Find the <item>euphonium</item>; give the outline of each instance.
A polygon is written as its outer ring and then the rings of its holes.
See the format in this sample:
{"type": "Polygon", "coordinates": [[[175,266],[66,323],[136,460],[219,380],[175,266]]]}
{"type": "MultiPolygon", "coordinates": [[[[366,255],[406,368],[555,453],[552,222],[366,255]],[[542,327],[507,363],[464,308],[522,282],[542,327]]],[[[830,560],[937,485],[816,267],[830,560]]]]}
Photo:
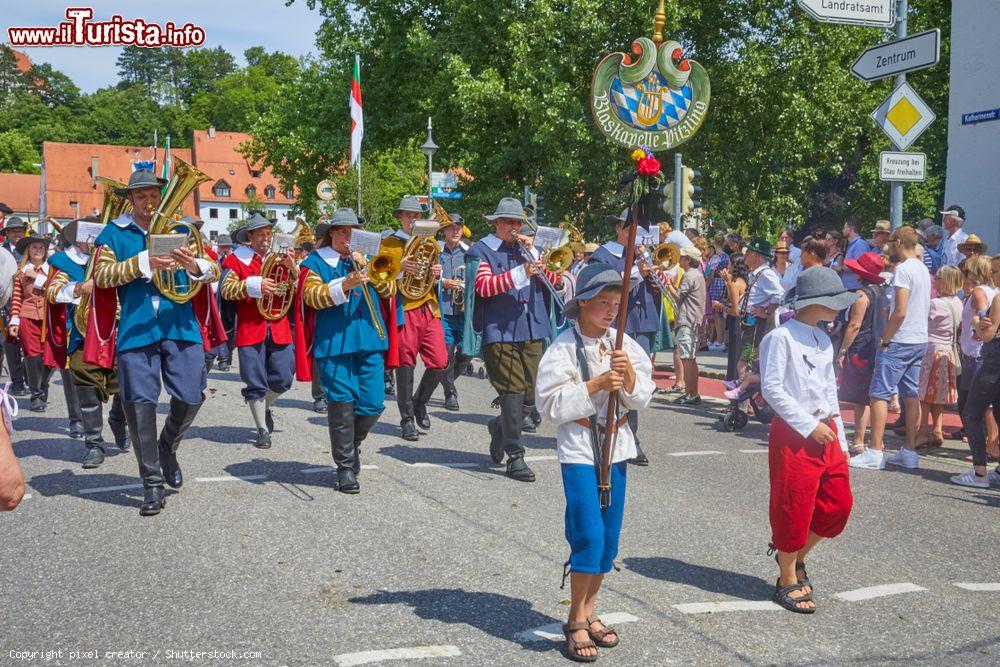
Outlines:
{"type": "MultiPolygon", "coordinates": [[[[125,188],[126,184],[114,179],[99,176],[98,180],[104,187],[102,207],[100,217],[100,223],[105,224],[114,219],[132,210],[131,201],[115,192],[120,188],[125,188]]],[[[80,301],[74,312],[74,323],[78,330],[82,332],[87,331],[89,312],[92,298],[90,294],[81,294],[80,301]]],[[[93,255],[88,263],[84,278],[84,282],[91,279],[95,261],[93,255]]]]}
{"type": "MultiPolygon", "coordinates": [[[[412,259],[419,265],[416,274],[405,274],[398,280],[398,291],[411,300],[419,300],[423,298],[430,292],[434,285],[434,277],[430,268],[437,262],[440,252],[438,244],[433,235],[427,236],[421,236],[413,235],[403,251],[403,259],[412,259]]],[[[434,201],[434,219],[437,223],[439,228],[452,224],[449,216],[440,204],[434,201]]]]}
{"type": "Polygon", "coordinates": [[[291,271],[282,263],[285,255],[275,252],[269,252],[262,263],[261,272],[262,279],[269,279],[275,282],[277,286],[273,294],[257,299],[257,307],[262,317],[268,321],[276,321],[286,316],[292,305],[295,293],[296,280],[291,271]]]}
{"type": "MultiPolygon", "coordinates": [[[[183,233],[187,235],[187,246],[197,258],[205,258],[201,232],[193,226],[174,218],[174,213],[179,209],[186,198],[199,185],[211,178],[187,162],[175,157],[173,159],[177,164],[173,175],[166,187],[159,207],[153,214],[148,234],[183,233]]],[[[164,297],[175,303],[182,304],[191,300],[203,288],[203,283],[190,281],[184,270],[157,270],[153,276],[153,282],[164,297]]]]}

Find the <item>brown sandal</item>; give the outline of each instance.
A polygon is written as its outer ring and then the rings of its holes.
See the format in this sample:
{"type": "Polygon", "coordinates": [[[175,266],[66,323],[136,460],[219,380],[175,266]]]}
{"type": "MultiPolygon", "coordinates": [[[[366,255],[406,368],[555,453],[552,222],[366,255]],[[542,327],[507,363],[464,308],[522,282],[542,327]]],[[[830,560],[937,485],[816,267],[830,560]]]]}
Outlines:
{"type": "Polygon", "coordinates": [[[604,630],[594,630],[589,627],[595,623],[599,623],[605,625],[597,615],[587,616],[588,628],[588,633],[590,637],[596,644],[600,648],[611,648],[618,645],[620,638],[616,629],[612,627],[605,626],[604,630]],[[604,638],[609,635],[615,635],[615,640],[605,642],[604,638]]]}
{"type": "Polygon", "coordinates": [[[597,648],[597,645],[592,641],[579,642],[571,638],[572,633],[583,630],[590,632],[588,623],[584,622],[569,622],[563,625],[563,629],[564,635],[567,641],[567,656],[572,660],[576,662],[587,663],[591,663],[596,661],[598,657],[596,654],[591,656],[579,654],[579,650],[589,648],[597,648]]]}

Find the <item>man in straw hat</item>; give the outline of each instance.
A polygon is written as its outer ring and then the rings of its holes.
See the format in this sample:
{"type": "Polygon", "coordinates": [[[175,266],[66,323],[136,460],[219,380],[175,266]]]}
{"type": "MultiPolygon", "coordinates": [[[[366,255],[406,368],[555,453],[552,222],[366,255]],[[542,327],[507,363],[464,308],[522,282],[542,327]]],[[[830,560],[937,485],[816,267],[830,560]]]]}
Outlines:
{"type": "Polygon", "coordinates": [[[147,248],[147,235],[155,213],[161,202],[161,191],[164,181],[147,169],[132,172],[127,186],[119,191],[132,205],[132,210],[111,221],[95,242],[99,248],[93,274],[96,288],[115,288],[121,309],[116,341],[121,395],[144,488],[144,498],[139,514],[146,516],[158,514],[165,505],[164,483],[179,489],[184,480],[175,454],[184,435],[202,405],[207,379],[203,350],[213,346],[205,341],[192,301],[178,304],[162,295],[153,281],[154,272],[182,269],[184,273],[174,275],[178,282],[191,281],[210,283],[219,279],[220,269],[216,263],[194,255],[186,245],[173,250],[169,256],[152,256],[147,248]],[[165,388],[171,397],[168,417],[158,435],[156,413],[161,388],[165,388]]]}
{"type": "MultiPolygon", "coordinates": [[[[400,293],[396,294],[397,308],[402,304],[402,315],[399,319],[399,365],[396,369],[396,394],[403,440],[417,441],[422,432],[416,427],[427,430],[431,425],[425,406],[448,366],[448,356],[436,289],[431,289],[422,298],[411,299],[400,293]],[[414,371],[418,353],[426,367],[418,389],[414,390],[414,371]]],[[[414,223],[430,213],[430,208],[411,195],[402,198],[394,213],[401,228],[382,240],[380,251],[398,259],[403,273],[415,275],[420,269],[416,260],[403,257],[404,250],[410,241],[414,223]]],[[[441,263],[435,263],[429,269],[434,280],[440,279],[442,268],[441,263]]]]}
{"type": "MultiPolygon", "coordinates": [[[[292,291],[279,295],[282,288],[274,279],[262,275],[263,261],[271,251],[274,223],[259,213],[253,213],[245,224],[236,234],[237,243],[244,244],[226,258],[222,267],[228,271],[221,288],[222,299],[235,302],[237,322],[235,343],[239,360],[239,373],[244,386],[241,393],[250,410],[255,426],[254,446],[261,449],[271,448],[274,425],[272,407],[275,399],[291,387],[294,373],[294,355],[290,322],[291,310],[277,320],[270,321],[261,313],[259,304],[283,298],[293,299],[292,291]]],[[[296,281],[300,270],[293,249],[289,248],[281,259],[281,264],[296,281]]]]}
{"type": "MultiPolygon", "coordinates": [[[[654,353],[654,341],[660,329],[662,301],[660,284],[669,281],[655,266],[649,266],[640,260],[637,253],[637,265],[628,269],[638,281],[636,287],[630,292],[627,317],[624,327],[626,333],[634,339],[651,358],[654,353]]],[[[619,216],[608,215],[603,219],[614,231],[617,239],[605,243],[593,253],[588,264],[600,263],[611,267],[621,274],[625,271],[625,247],[629,234],[629,209],[624,209],[619,216]]],[[[630,462],[635,465],[646,466],[650,463],[638,440],[638,413],[633,410],[628,415],[630,428],[636,436],[636,457],[630,462]]],[[[689,241],[686,246],[692,246],[689,241]]]]}
{"type": "Polygon", "coordinates": [[[773,596],[775,602],[789,611],[806,614],[815,612],[812,586],[807,576],[804,559],[821,539],[838,536],[846,525],[853,503],[846,455],[847,445],[839,407],[832,341],[817,325],[834,319],[858,298],[857,294],[844,288],[840,276],[827,267],[817,266],[805,270],[798,276],[793,297],[786,305],[795,311],[795,316],[765,336],[761,344],[761,392],[774,412],[769,435],[771,550],[776,552],[779,575],[773,596]]]}
{"type": "Polygon", "coordinates": [[[76,309],[84,295],[92,295],[93,279],[86,279],[86,268],[93,251],[93,241],[103,226],[95,216],[71,221],[63,227],[61,235],[65,248],[48,259],[53,271],[45,291],[45,297],[50,305],[50,328],[55,310],[61,306],[64,314],[59,319],[65,322],[65,354],[68,358],[68,379],[64,374],[63,383],[75,388],[82,422],[82,433],[87,452],[82,464],[85,469],[95,468],[101,465],[105,458],[107,444],[103,438],[103,404],[112,401],[108,416],[108,423],[119,451],[128,451],[130,444],[125,416],[119,392],[117,368],[106,369],[83,361],[84,338],[91,332],[77,328],[75,321],[76,309]],[[80,232],[81,223],[88,232],[80,232]]]}
{"type": "Polygon", "coordinates": [[[330,219],[316,226],[316,248],[301,265],[304,275],[300,283],[302,301],[309,310],[296,324],[296,367],[299,380],[309,380],[314,368],[318,371],[327,401],[326,411],[332,455],[336,468],[338,491],[354,495],[361,489],[357,478],[361,470],[360,447],[384,410],[383,355],[388,348],[388,332],[368,277],[351,251],[352,232],[362,226],[353,209],[339,207],[330,219]],[[312,350],[312,359],[307,358],[306,350],[312,350]]]}
{"type": "MultiPolygon", "coordinates": [[[[526,393],[535,386],[535,378],[543,350],[543,339],[552,334],[546,292],[538,275],[546,270],[542,259],[526,255],[522,227],[529,222],[520,201],[510,196],[500,200],[494,213],[483,217],[495,225],[495,231],[473,244],[467,255],[473,260],[468,266],[475,266],[474,289],[474,330],[482,332],[482,354],[490,382],[497,392],[501,415],[489,421],[490,454],[493,461],[499,464],[507,457],[506,474],[516,481],[533,482],[536,477],[524,460],[524,448],[520,442],[526,402],[526,393]]],[[[555,286],[560,277],[547,271],[548,278],[555,286]]]]}

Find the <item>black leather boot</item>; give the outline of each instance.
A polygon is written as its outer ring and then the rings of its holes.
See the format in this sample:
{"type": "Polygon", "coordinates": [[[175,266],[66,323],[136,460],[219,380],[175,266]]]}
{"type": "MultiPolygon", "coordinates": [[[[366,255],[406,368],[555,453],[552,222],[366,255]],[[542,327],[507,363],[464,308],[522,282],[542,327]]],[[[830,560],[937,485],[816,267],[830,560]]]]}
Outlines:
{"type": "Polygon", "coordinates": [[[396,392],[396,389],[393,371],[384,371],[384,391],[386,396],[394,396],[396,392]]]}
{"type": "Polygon", "coordinates": [[[181,488],[183,481],[182,473],[177,460],[176,453],[184,434],[193,421],[200,409],[201,404],[188,404],[171,397],[169,414],[161,432],[159,440],[159,456],[164,478],[167,484],[176,489],[181,488]]]}
{"type": "Polygon", "coordinates": [[[131,447],[130,437],[123,408],[123,402],[119,394],[115,394],[112,399],[108,417],[108,424],[114,438],[116,445],[120,451],[127,452],[131,447]]]}
{"type": "Polygon", "coordinates": [[[536,406],[532,405],[531,407],[530,418],[534,425],[539,426],[542,421],[542,417],[536,406]]]}
{"type": "Polygon", "coordinates": [[[337,469],[338,491],[347,494],[355,494],[359,492],[360,488],[354,468],[356,464],[355,447],[355,426],[354,403],[331,402],[327,403],[327,417],[332,456],[337,469]]]}
{"type": "Polygon", "coordinates": [[[457,351],[457,346],[453,344],[446,346],[449,362],[441,379],[441,383],[445,398],[445,409],[451,411],[459,411],[460,409],[457,397],[457,391],[455,385],[455,378],[457,377],[456,366],[460,355],[457,351]]]}
{"type": "Polygon", "coordinates": [[[73,383],[71,374],[68,369],[60,369],[60,374],[64,392],[69,420],[69,436],[75,439],[83,437],[84,431],[80,409],[79,398],[76,385],[73,383]]]}
{"type": "Polygon", "coordinates": [[[500,417],[495,417],[488,422],[488,430],[490,437],[490,457],[494,463],[499,464],[503,462],[504,456],[504,447],[502,430],[500,417]]]}
{"type": "Polygon", "coordinates": [[[413,390],[414,366],[400,366],[395,370],[396,382],[396,395],[400,418],[403,439],[409,441],[418,441],[420,433],[414,423],[413,400],[413,390]]]}
{"type": "Polygon", "coordinates": [[[140,515],[147,516],[158,514],[165,504],[162,474],[159,457],[155,404],[123,402],[123,407],[128,427],[135,439],[134,448],[140,474],[145,490],[145,498],[140,510],[140,515]]]}
{"type": "Polygon", "coordinates": [[[534,482],[536,478],[533,472],[524,460],[522,455],[517,457],[509,459],[507,464],[507,468],[506,472],[507,476],[516,481],[529,482],[534,482]]]}
{"type": "Polygon", "coordinates": [[[93,445],[88,445],[86,454],[82,464],[82,469],[93,469],[98,467],[105,461],[105,452],[102,445],[98,444],[93,445]]]}
{"type": "Polygon", "coordinates": [[[525,405],[523,407],[523,414],[521,430],[527,433],[535,433],[537,429],[535,423],[532,419],[532,412],[535,406],[525,405]]]}
{"type": "Polygon", "coordinates": [[[524,418],[524,394],[506,394],[501,396],[500,403],[501,413],[499,422],[501,428],[503,448],[504,452],[508,458],[507,469],[507,475],[515,480],[530,482],[535,480],[534,474],[523,460],[524,449],[520,442],[521,428],[524,418]]]}
{"type": "Polygon", "coordinates": [[[649,460],[642,449],[639,440],[637,433],[638,427],[638,413],[634,410],[629,410],[627,416],[629,427],[633,434],[637,453],[635,457],[629,460],[629,463],[639,466],[649,466],[649,460]]]}
{"type": "Polygon", "coordinates": [[[11,394],[16,397],[26,397],[30,396],[30,390],[27,385],[26,378],[26,373],[23,362],[23,358],[20,346],[17,342],[12,342],[4,341],[2,344],[8,373],[12,383],[11,394]]]}
{"type": "MultiPolygon", "coordinates": [[[[104,444],[102,434],[103,426],[102,403],[97,389],[91,386],[81,385],[76,388],[83,428],[85,445],[89,448],[100,446],[104,444]]],[[[84,460],[84,467],[97,467],[87,465],[87,460],[84,460]]]]}
{"type": "Polygon", "coordinates": [[[417,423],[421,428],[426,430],[430,429],[431,425],[427,411],[426,406],[445,372],[444,370],[437,370],[425,369],[425,370],[413,399],[413,405],[414,415],[417,423]]]}
{"type": "Polygon", "coordinates": [[[43,360],[41,355],[33,355],[35,356],[24,357],[23,362],[28,385],[30,393],[30,405],[29,409],[34,412],[44,412],[46,408],[46,403],[43,397],[43,390],[42,390],[44,366],[43,360]]]}
{"type": "Polygon", "coordinates": [[[354,454],[355,458],[354,469],[355,475],[359,474],[361,469],[360,454],[360,445],[365,440],[371,429],[379,419],[381,415],[355,415],[354,422],[354,439],[355,449],[354,454]]]}

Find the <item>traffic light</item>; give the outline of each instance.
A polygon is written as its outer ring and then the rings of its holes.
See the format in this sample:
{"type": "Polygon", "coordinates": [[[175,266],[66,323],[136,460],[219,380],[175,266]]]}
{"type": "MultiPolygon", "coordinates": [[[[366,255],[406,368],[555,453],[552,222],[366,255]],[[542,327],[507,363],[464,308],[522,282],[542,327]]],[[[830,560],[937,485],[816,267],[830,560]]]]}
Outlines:
{"type": "Polygon", "coordinates": [[[670,216],[673,216],[674,212],[674,184],[671,180],[667,182],[664,182],[652,188],[653,191],[659,194],[662,198],[660,206],[662,210],[670,216]]]}
{"type": "Polygon", "coordinates": [[[538,194],[534,194],[535,219],[538,225],[545,225],[545,209],[543,205],[544,195],[538,194]]]}
{"type": "Polygon", "coordinates": [[[685,166],[682,169],[681,194],[682,192],[681,209],[682,214],[686,214],[690,213],[701,206],[701,199],[694,199],[703,191],[702,187],[694,184],[694,181],[701,177],[701,172],[685,166]]]}

